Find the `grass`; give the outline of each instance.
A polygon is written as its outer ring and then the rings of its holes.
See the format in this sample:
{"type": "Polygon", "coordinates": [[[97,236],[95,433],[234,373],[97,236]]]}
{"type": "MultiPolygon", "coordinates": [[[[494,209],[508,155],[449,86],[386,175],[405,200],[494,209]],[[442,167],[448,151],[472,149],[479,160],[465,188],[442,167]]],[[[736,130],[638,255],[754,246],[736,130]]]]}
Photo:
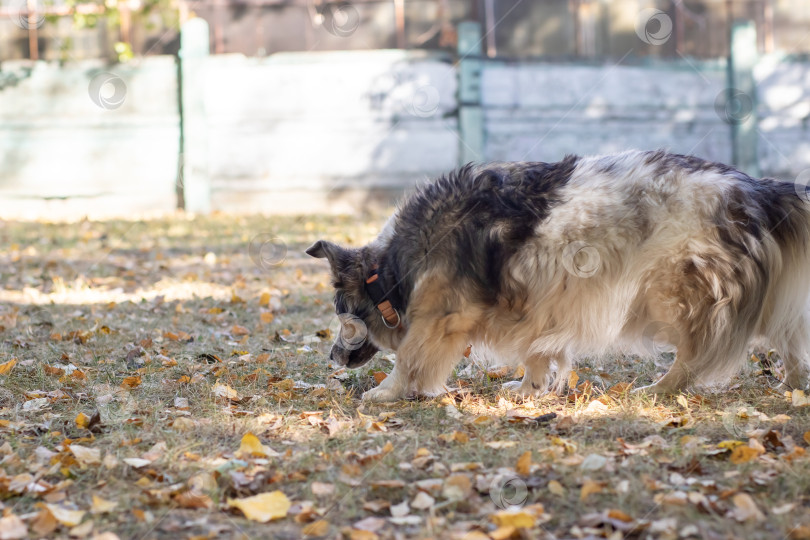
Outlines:
{"type": "Polygon", "coordinates": [[[500,389],[506,378],[492,378],[475,366],[460,365],[449,385],[460,390],[440,398],[376,405],[361,404],[358,395],[375,384],[374,373],[390,371],[391,361],[381,356],[359,370],[343,372],[328,364],[329,332],[337,330],[325,264],[302,253],[311,242],[322,237],[358,246],[375,236],[386,216],[269,218],[216,215],[191,219],[181,216],[145,222],[110,221],[63,224],[7,222],[0,224],[0,363],[17,362],[0,380],[0,493],[6,521],[0,520],[0,536],[18,518],[32,536],[89,536],[109,531],[121,538],[217,537],[229,538],[372,537],[497,538],[810,538],[810,458],[804,453],[810,428],[810,407],[794,407],[789,398],[772,389],[773,381],[754,361],[721,392],[653,398],[623,392],[620,383],[650,383],[662,370],[650,362],[627,357],[599,363],[585,359],[576,369],[580,379],[575,392],[523,401],[500,389]],[[247,519],[227,501],[279,490],[293,503],[284,517],[265,524],[247,519]],[[498,514],[511,499],[530,512],[534,527],[517,528],[516,513],[498,514]],[[238,454],[244,434],[255,434],[269,454],[238,454]],[[51,519],[57,509],[86,511],[78,522],[51,519]],[[70,446],[97,450],[98,462],[79,459],[70,446]],[[409,512],[392,520],[390,506],[409,502],[409,512]],[[101,421],[89,426],[78,417],[98,412],[101,421]],[[530,417],[553,412],[557,417],[539,424],[530,417]],[[752,449],[750,455],[735,450],[730,440],[752,449]],[[105,510],[93,496],[118,504],[105,510]]]}

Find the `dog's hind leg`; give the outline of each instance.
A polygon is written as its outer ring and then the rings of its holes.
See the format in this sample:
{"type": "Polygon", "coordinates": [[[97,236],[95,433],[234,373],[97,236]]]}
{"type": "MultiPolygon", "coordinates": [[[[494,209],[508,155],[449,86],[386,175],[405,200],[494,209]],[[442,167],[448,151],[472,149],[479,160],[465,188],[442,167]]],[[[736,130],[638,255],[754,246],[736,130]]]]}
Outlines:
{"type": "Polygon", "coordinates": [[[786,342],[785,350],[781,351],[785,368],[785,389],[805,389],[810,381],[810,320],[807,314],[803,314],[796,322],[794,330],[786,342]]]}

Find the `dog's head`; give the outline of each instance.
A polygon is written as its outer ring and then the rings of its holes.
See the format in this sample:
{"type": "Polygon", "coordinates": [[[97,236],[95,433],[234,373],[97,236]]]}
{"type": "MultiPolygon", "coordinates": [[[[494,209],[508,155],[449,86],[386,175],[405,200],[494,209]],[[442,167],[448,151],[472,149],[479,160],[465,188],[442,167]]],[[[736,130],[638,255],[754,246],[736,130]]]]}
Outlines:
{"type": "Polygon", "coordinates": [[[326,258],[330,264],[335,292],[335,309],[340,321],[340,329],[330,352],[330,359],[341,365],[351,368],[357,368],[368,362],[379,349],[378,345],[389,348],[396,348],[397,332],[385,326],[376,307],[366,291],[365,284],[367,276],[373,266],[373,255],[368,248],[356,249],[348,249],[326,241],[320,240],[307,249],[305,253],[317,258],[326,258]]]}

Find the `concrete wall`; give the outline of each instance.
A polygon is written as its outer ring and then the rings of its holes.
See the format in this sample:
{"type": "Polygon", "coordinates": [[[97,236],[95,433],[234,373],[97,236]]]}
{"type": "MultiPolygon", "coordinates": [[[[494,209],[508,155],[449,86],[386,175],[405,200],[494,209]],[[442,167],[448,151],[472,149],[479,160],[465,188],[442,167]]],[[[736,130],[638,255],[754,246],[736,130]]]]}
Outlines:
{"type": "Polygon", "coordinates": [[[629,148],[664,148],[726,162],[732,158],[728,126],[715,114],[715,99],[725,86],[725,73],[722,68],[704,69],[700,72],[678,67],[576,66],[537,64],[494,65],[485,69],[482,82],[483,103],[486,113],[486,155],[492,159],[554,161],[566,154],[599,154],[619,151],[629,148]]]}
{"type": "Polygon", "coordinates": [[[10,62],[3,63],[3,72],[15,74],[15,82],[6,84],[0,91],[0,217],[53,218],[92,215],[129,215],[133,213],[170,212],[177,206],[174,189],[177,167],[179,125],[175,64],[173,57],[151,57],[137,64],[116,66],[110,70],[117,76],[118,92],[125,92],[121,106],[114,108],[118,98],[114,86],[91,88],[91,81],[101,82],[109,71],[101,63],[89,61],[61,67],[56,63],[37,62],[29,69],[26,64],[10,62]],[[107,108],[97,105],[92,99],[107,99],[107,108]]]}
{"type": "MultiPolygon", "coordinates": [[[[755,76],[758,83],[758,99],[759,133],[758,155],[761,167],[764,173],[783,179],[794,179],[804,171],[810,172],[810,62],[800,62],[778,63],[769,59],[759,63],[755,70],[755,76]]],[[[809,177],[803,176],[805,184],[809,177]]]]}
{"type": "MultiPolygon", "coordinates": [[[[213,209],[241,212],[355,211],[380,198],[386,201],[417,182],[456,167],[459,157],[457,110],[457,69],[447,58],[403,51],[285,53],[262,59],[223,54],[206,59],[198,86],[202,105],[193,139],[202,146],[203,160],[195,165],[207,179],[204,195],[213,209]]],[[[0,72],[0,217],[70,217],[139,214],[174,210],[180,133],[176,67],[173,57],[150,57],[134,63],[106,68],[98,63],[36,64],[28,71],[24,64],[4,63],[0,72]],[[91,81],[107,70],[119,77],[127,91],[120,108],[103,108],[91,99],[91,81]]],[[[723,65],[593,66],[531,63],[510,64],[486,63],[481,78],[485,160],[559,160],[565,153],[596,154],[635,148],[664,148],[726,162],[731,160],[730,128],[714,105],[726,85],[723,65]]],[[[810,64],[766,59],[757,65],[759,132],[758,154],[764,174],[792,180],[810,165],[810,64]]]]}
{"type": "Polygon", "coordinates": [[[231,55],[209,57],[206,67],[204,105],[207,118],[208,153],[212,195],[211,208],[283,211],[342,207],[351,212],[357,203],[357,197],[370,189],[383,193],[393,190],[398,192],[420,180],[456,167],[458,154],[457,121],[452,113],[456,106],[456,75],[451,60],[396,50],[365,53],[338,52],[322,53],[285,53],[262,59],[231,55]]]}

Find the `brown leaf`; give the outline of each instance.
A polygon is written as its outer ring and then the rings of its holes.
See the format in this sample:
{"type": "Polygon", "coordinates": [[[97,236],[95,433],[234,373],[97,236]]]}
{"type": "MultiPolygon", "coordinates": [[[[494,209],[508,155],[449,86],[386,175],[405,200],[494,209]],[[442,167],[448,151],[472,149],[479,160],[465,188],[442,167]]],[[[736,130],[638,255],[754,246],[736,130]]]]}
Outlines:
{"type": "Polygon", "coordinates": [[[138,387],[142,381],[140,376],[130,376],[124,378],[120,386],[125,389],[132,389],[138,387]]]}

